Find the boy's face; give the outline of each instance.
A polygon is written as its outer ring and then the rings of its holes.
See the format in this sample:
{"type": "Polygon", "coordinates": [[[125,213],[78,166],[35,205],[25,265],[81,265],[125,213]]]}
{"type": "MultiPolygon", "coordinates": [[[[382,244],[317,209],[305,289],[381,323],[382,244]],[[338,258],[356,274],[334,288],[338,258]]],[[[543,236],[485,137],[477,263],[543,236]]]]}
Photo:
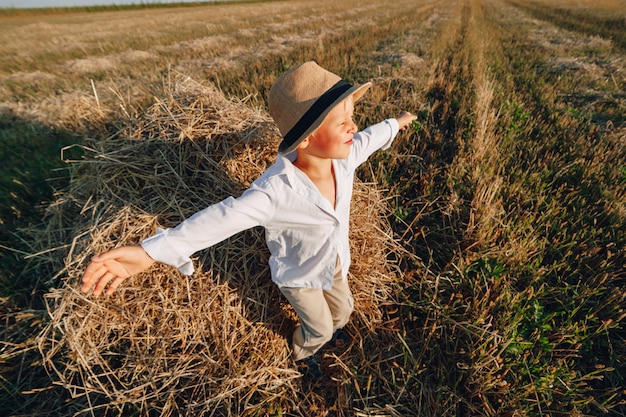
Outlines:
{"type": "Polygon", "coordinates": [[[345,159],[349,155],[352,142],[353,134],[357,131],[357,127],[353,120],[354,106],[353,96],[349,96],[331,110],[323,122],[317,130],[300,144],[300,147],[305,148],[307,153],[319,158],[328,159],[345,159]]]}

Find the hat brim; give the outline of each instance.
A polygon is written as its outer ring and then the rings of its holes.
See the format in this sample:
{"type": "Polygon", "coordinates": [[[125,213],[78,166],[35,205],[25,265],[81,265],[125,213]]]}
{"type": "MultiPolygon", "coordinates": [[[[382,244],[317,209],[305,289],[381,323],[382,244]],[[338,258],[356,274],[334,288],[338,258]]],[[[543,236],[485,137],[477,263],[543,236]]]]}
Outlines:
{"type": "Polygon", "coordinates": [[[337,105],[350,96],[353,96],[354,102],[358,101],[371,86],[371,81],[363,84],[351,87],[342,94],[318,116],[315,120],[304,132],[300,137],[291,144],[287,145],[284,140],[279,144],[278,153],[284,155],[293,152],[303,140],[316,130],[323,122],[332,109],[337,105]]]}

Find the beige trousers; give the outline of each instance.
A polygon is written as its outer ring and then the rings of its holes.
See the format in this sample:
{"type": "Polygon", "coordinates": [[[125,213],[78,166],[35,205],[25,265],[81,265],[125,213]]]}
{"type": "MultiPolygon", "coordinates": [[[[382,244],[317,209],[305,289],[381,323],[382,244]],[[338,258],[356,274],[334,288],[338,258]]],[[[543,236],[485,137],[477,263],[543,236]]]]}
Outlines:
{"type": "Polygon", "coordinates": [[[294,332],[292,345],[294,360],[301,360],[314,354],[326,343],[331,340],[334,331],[346,325],[354,308],[353,298],[347,282],[342,279],[340,263],[337,259],[332,290],[325,290],[309,288],[300,288],[284,287],[279,289],[294,308],[300,320],[300,324],[294,332]]]}

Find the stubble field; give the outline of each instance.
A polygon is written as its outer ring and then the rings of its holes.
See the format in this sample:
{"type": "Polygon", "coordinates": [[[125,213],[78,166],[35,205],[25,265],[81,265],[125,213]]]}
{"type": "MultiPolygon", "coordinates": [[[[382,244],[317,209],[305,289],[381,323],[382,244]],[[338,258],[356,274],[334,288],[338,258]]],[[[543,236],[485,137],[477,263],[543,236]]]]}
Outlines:
{"type": "Polygon", "coordinates": [[[59,415],[540,416],[625,415],[626,219],[626,2],[622,0],[462,0],[316,1],[263,2],[111,11],[0,15],[0,214],[1,414],[13,416],[59,415]],[[303,388],[288,359],[289,313],[256,265],[264,253],[249,253],[261,241],[257,230],[198,256],[205,269],[189,282],[166,267],[135,281],[115,297],[95,300],[77,293],[79,273],[93,252],[150,235],[156,225],[173,224],[204,203],[241,190],[272,158],[276,135],[266,113],[266,93],[277,76],[292,65],[312,59],[354,83],[372,80],[375,86],[356,107],[360,127],[409,110],[418,115],[418,123],[360,169],[353,230],[356,269],[351,272],[358,306],[348,330],[354,338],[347,352],[327,352],[324,361],[331,374],[319,387],[303,388]]]}

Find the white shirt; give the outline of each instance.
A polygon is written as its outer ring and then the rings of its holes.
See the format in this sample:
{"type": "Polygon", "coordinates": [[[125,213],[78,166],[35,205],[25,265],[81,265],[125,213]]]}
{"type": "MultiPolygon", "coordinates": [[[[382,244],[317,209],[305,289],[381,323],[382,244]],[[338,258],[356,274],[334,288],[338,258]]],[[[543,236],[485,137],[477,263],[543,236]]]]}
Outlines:
{"type": "Polygon", "coordinates": [[[194,270],[191,254],[216,244],[241,231],[257,226],[263,226],[270,254],[269,263],[273,281],[280,287],[295,287],[331,289],[336,261],[338,255],[342,268],[342,277],[346,279],[350,263],[349,238],[349,217],[355,169],[376,150],[389,148],[399,130],[396,119],[388,119],[355,134],[349,156],[345,160],[332,160],[335,175],[336,189],[335,209],[321,194],[308,176],[294,166],[295,152],[284,156],[278,156],[277,161],[238,198],[230,197],[198,212],[172,229],[158,229],[155,235],[143,241],[141,245],[154,260],[176,267],[181,272],[190,276],[194,270]]]}

